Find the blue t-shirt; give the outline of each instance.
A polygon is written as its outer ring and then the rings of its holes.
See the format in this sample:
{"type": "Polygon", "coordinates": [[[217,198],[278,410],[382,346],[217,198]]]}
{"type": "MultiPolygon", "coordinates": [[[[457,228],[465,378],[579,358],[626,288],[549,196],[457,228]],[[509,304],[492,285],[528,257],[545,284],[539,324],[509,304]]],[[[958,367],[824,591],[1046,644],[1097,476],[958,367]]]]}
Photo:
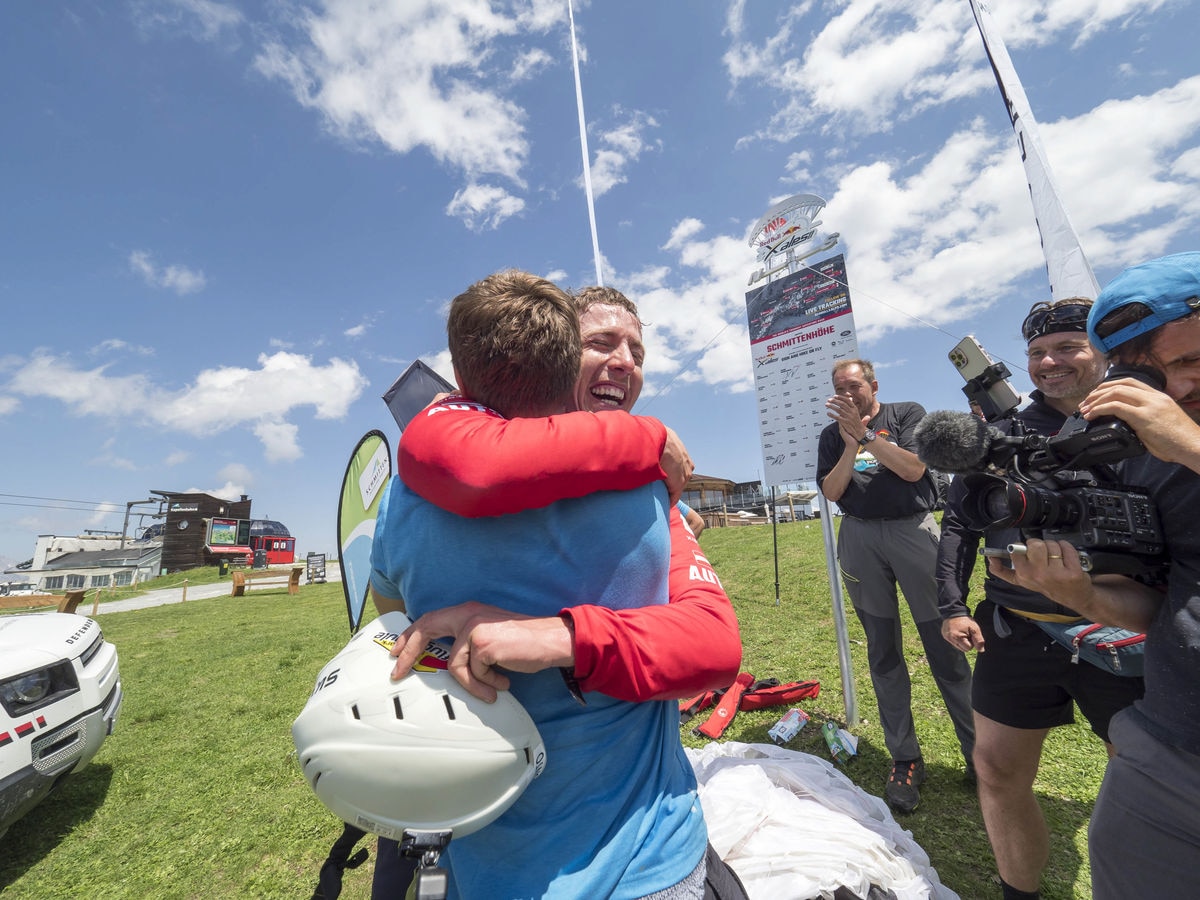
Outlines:
{"type": "MultiPolygon", "coordinates": [[[[456,895],[463,898],[639,898],[682,881],[700,862],[708,842],[693,773],[680,744],[677,703],[668,701],[626,702],[592,692],[582,706],[572,697],[556,669],[533,674],[510,673],[511,690],[537,724],[547,750],[547,767],[507,812],[482,831],[451,841],[447,853],[456,895]]],[[[379,511],[372,554],[372,585],[382,596],[404,598],[410,617],[472,599],[533,616],[554,616],[565,606],[592,604],[618,609],[666,603],[670,546],[666,490],[659,482],[634,491],[602,492],[511,515],[470,519],[455,516],[419,498],[397,477],[392,480],[379,511]]]]}

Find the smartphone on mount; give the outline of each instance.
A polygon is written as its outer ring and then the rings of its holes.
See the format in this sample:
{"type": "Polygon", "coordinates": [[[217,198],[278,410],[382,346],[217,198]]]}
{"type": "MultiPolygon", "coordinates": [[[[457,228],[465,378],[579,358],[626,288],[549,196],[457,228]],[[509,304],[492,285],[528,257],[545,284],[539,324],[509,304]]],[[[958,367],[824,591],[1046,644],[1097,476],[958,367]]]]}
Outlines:
{"type": "Polygon", "coordinates": [[[967,383],[963,388],[964,393],[972,404],[978,404],[985,420],[990,422],[1009,414],[1019,406],[1022,398],[1007,379],[1012,374],[1004,363],[993,361],[973,335],[968,335],[951,350],[948,357],[967,383]]]}

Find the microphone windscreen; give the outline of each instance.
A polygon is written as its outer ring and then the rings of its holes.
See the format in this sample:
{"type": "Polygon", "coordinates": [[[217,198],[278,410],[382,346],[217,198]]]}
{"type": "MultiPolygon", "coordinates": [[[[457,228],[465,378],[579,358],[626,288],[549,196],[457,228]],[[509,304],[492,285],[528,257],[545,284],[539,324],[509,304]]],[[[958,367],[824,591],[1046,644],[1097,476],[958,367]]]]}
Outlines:
{"type": "Polygon", "coordinates": [[[987,457],[993,438],[994,429],[977,416],[967,413],[942,410],[928,413],[916,427],[914,437],[917,447],[917,456],[929,467],[942,472],[961,474],[980,470],[987,457]]]}

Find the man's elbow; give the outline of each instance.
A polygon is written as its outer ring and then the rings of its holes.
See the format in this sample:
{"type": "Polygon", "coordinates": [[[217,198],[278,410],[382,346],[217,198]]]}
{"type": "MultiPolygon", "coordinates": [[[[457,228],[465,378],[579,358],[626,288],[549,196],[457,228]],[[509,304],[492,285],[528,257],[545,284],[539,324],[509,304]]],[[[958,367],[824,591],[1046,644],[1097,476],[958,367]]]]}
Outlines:
{"type": "Polygon", "coordinates": [[[844,493],[845,488],[837,489],[822,483],[819,486],[820,491],[827,501],[834,503],[838,502],[844,493]]]}
{"type": "Polygon", "coordinates": [[[717,628],[712,631],[715,637],[705,651],[705,655],[713,672],[713,678],[724,686],[728,686],[740,671],[743,652],[739,626],[731,604],[727,613],[722,616],[717,628]]]}

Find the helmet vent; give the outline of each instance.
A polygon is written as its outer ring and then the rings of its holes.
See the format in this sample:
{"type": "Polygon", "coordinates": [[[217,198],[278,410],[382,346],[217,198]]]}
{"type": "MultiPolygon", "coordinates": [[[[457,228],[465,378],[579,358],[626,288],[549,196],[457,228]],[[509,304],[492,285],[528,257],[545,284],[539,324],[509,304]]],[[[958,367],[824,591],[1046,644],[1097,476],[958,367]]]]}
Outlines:
{"type": "Polygon", "coordinates": [[[403,720],[404,718],[403,711],[399,696],[398,695],[393,697],[393,703],[396,720],[403,720]]]}
{"type": "Polygon", "coordinates": [[[450,696],[447,694],[443,694],[443,700],[448,716],[449,720],[456,720],[456,715],[452,705],[450,696]]]}
{"type": "Polygon", "coordinates": [[[357,704],[351,705],[351,711],[354,719],[357,720],[361,719],[360,713],[357,704]]]}

